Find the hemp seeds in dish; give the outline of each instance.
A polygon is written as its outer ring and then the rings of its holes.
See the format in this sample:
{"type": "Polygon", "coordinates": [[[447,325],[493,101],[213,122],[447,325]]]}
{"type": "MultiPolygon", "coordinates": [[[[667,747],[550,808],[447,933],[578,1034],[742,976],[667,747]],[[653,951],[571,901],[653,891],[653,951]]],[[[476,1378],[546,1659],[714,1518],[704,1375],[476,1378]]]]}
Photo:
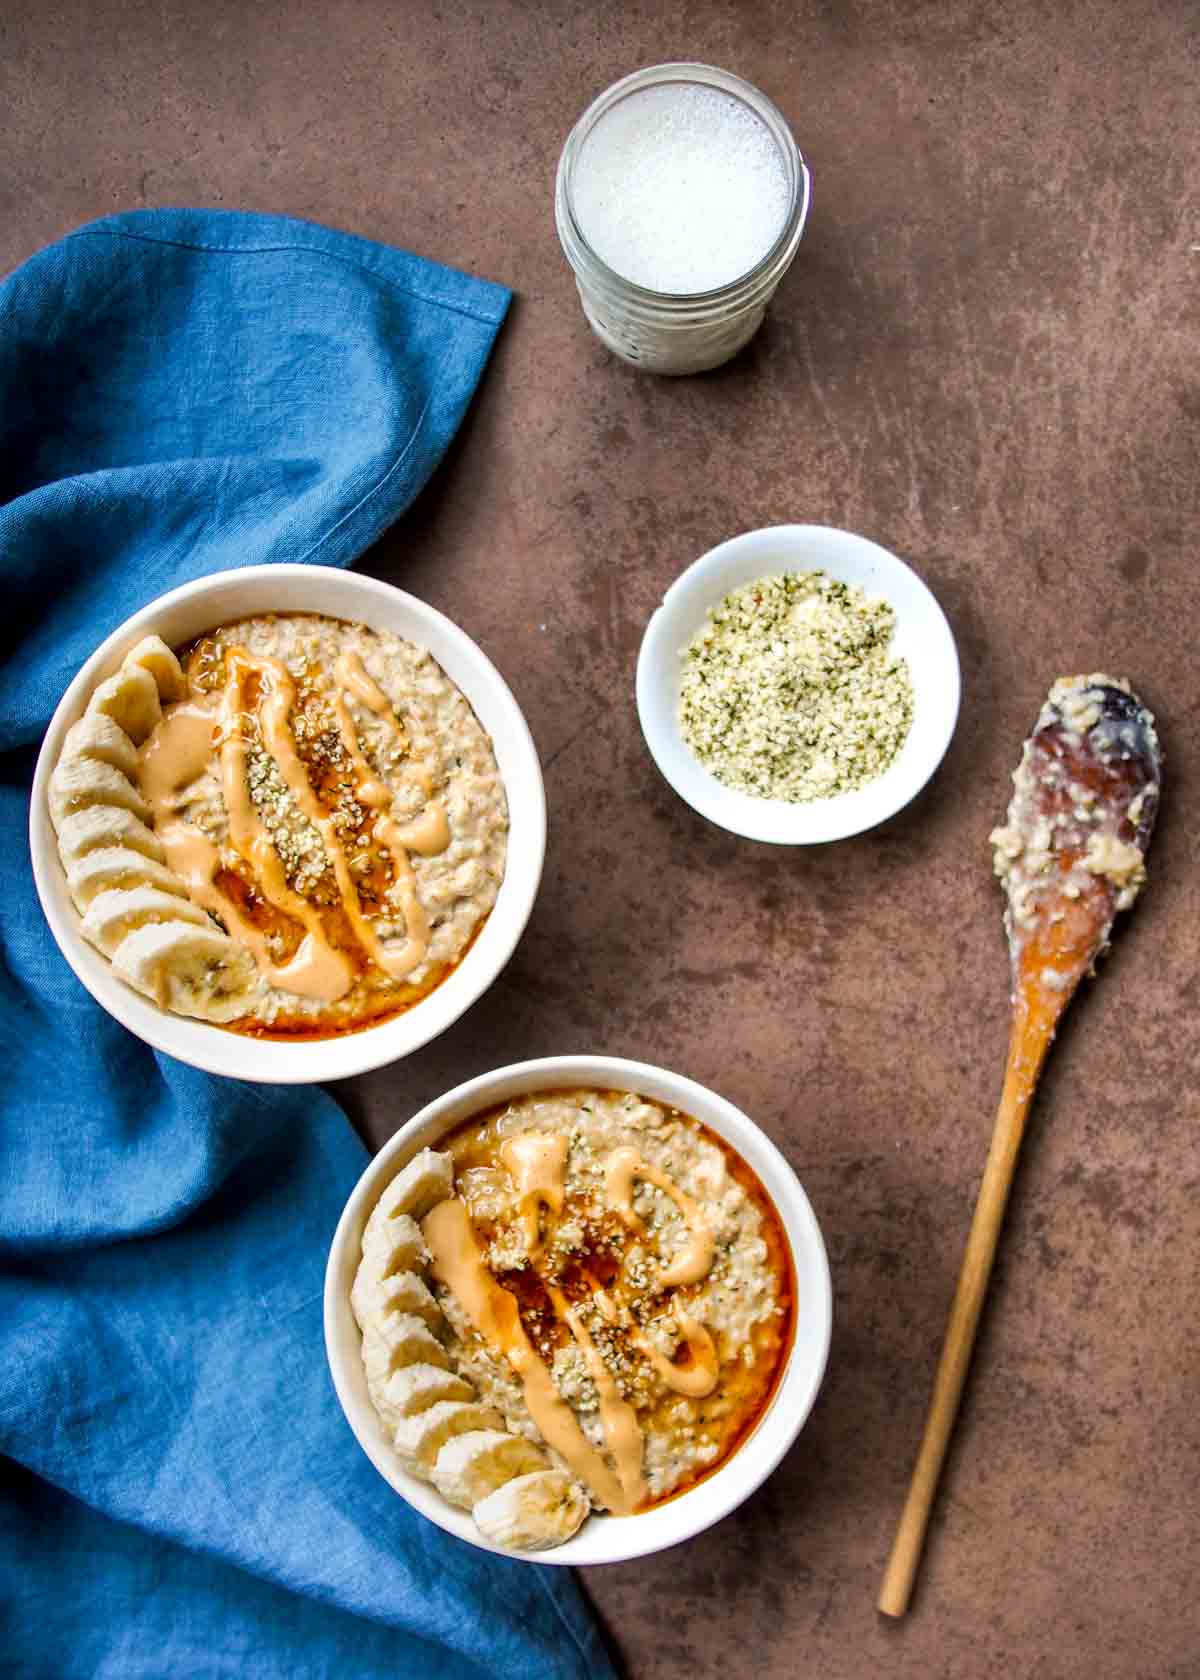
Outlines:
{"type": "Polygon", "coordinates": [[[707,622],[683,651],[679,719],[683,737],[705,767],[726,786],[757,797],[805,803],[860,789],[887,771],[907,737],[913,714],[913,689],[907,662],[889,652],[896,616],[889,603],[819,571],[766,576],[737,588],[709,611],[707,622]]]}

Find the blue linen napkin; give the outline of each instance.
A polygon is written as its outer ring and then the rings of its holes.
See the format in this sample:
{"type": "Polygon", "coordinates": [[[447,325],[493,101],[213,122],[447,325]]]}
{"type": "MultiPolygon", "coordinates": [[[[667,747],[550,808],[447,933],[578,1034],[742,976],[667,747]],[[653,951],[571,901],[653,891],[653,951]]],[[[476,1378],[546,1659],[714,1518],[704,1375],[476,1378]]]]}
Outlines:
{"type": "Polygon", "coordinates": [[[0,578],[7,603],[0,633],[0,1449],[4,1479],[0,1550],[0,1672],[26,1680],[361,1677],[606,1676],[612,1669],[569,1574],[492,1557],[451,1539],[408,1510],[364,1459],[341,1414],[323,1360],[321,1290],[327,1242],[366,1154],[335,1103],[319,1090],[273,1089],[214,1079],[150,1052],[92,1003],[59,956],[36,902],[26,847],[27,792],[37,745],[63,688],[94,646],[137,607],[163,590],[209,571],[269,560],[348,564],[412,501],[447,446],[476,387],[509,300],[505,289],[379,245],[281,217],[158,210],[97,221],[34,257],[0,286],[0,578]]]}

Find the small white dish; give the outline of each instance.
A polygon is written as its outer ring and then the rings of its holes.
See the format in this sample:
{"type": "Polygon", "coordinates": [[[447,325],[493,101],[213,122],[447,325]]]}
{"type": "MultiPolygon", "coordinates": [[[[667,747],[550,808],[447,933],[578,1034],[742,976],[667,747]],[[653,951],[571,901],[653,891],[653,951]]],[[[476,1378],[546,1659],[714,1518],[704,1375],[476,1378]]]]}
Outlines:
{"type": "Polygon", "coordinates": [[[771,1401],[753,1429],[721,1467],[688,1491],[648,1511],[629,1516],[591,1515],[571,1541],[551,1550],[503,1554],[537,1563],[584,1566],[630,1560],[683,1542],[716,1523],[743,1502],[777,1466],[798,1435],[814,1403],[825,1369],[831,1336],[832,1294],[826,1251],[813,1209],[790,1165],[769,1138],[744,1113],[707,1088],[667,1070],[612,1056],[562,1055],[511,1065],[468,1081],[429,1104],[397,1132],[370,1163],[349,1198],[334,1235],[326,1269],[324,1307],[326,1351],[337,1395],[358,1442],[389,1485],[437,1526],[487,1551],[501,1550],[483,1539],[469,1513],[449,1505],[430,1484],[408,1473],[393,1450],[368,1396],[359,1331],[349,1302],[366,1221],[387,1184],[420,1149],[434,1146],[460,1122],[525,1093],[582,1086],[635,1092],[689,1114],[726,1141],[756,1173],[780,1217],[791,1254],[795,1287],[795,1324],[792,1344],[771,1401]]]}
{"type": "Polygon", "coordinates": [[[108,637],[81,669],[55,711],[40,751],[31,794],[30,843],[35,883],[46,919],[64,957],[93,998],[120,1022],[154,1048],[205,1071],[264,1083],[315,1083],[348,1077],[407,1056],[443,1031],[484,992],[504,967],[526,925],[540,882],[546,839],[545,795],[537,752],[519,707],[502,677],[479,647],[446,617],[415,597],[364,575],[320,566],[282,563],[225,572],[198,579],[149,603],[108,637]],[[205,1022],[172,1015],[123,983],[100,953],[83,938],[59,857],[47,803],[48,784],[68,728],[83,712],[92,692],[140,639],[154,631],[174,648],[219,625],[260,612],[316,612],[393,632],[427,649],[466,697],[491,740],[505,788],[510,824],[506,869],[495,907],[461,963],[435,990],[408,1011],[376,1026],[343,1036],[303,1041],[250,1038],[205,1022]]]}
{"type": "Polygon", "coordinates": [[[638,660],[636,690],[639,717],[648,748],[660,771],[681,798],[707,819],[745,838],[779,844],[814,844],[838,840],[878,825],[911,801],[937,769],[952,739],[960,702],[960,670],[953,634],[939,605],[922,580],[896,556],[865,538],[830,526],[788,525],[753,530],[718,545],[688,567],[669,589],[647,625],[638,660]],[[755,797],[727,787],[703,766],[681,735],[678,712],[683,650],[705,623],[708,612],[735,588],[766,575],[818,571],[889,601],[897,618],[891,648],[907,660],[914,689],[914,716],[907,739],[889,770],[866,787],[826,799],[801,804],[755,797]]]}

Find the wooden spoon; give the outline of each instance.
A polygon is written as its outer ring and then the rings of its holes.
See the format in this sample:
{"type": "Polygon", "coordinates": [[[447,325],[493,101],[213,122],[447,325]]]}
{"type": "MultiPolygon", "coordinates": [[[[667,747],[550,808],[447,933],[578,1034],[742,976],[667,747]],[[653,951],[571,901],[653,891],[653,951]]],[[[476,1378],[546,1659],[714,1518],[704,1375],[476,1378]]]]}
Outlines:
{"type": "Polygon", "coordinates": [[[1005,827],[992,832],[996,867],[1007,894],[1006,920],[1013,977],[1012,1024],[1003,1090],[916,1466],[878,1602],[882,1612],[900,1617],[907,1609],[940,1474],[966,1376],[1025,1124],[1039,1075],[1060,1019],[1082,978],[1106,949],[1117,911],[1131,907],[1145,879],[1144,857],[1153,830],[1161,780],[1161,758],[1153,717],[1124,683],[1099,674],[1057,681],[1024,748],[1005,827]]]}

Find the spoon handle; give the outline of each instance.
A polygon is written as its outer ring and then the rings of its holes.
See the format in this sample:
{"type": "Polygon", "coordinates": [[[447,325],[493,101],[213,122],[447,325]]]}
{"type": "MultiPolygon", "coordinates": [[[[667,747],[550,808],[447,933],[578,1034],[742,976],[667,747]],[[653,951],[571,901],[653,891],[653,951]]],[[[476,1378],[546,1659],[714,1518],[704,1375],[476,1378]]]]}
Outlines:
{"type": "Polygon", "coordinates": [[[878,1609],[889,1616],[902,1617],[908,1607],[942,1467],[963,1391],[1027,1117],[1038,1077],[1067,997],[1047,999],[1044,994],[1028,999],[1018,994],[1003,1090],[962,1264],[918,1457],[879,1597],[878,1609]]]}

